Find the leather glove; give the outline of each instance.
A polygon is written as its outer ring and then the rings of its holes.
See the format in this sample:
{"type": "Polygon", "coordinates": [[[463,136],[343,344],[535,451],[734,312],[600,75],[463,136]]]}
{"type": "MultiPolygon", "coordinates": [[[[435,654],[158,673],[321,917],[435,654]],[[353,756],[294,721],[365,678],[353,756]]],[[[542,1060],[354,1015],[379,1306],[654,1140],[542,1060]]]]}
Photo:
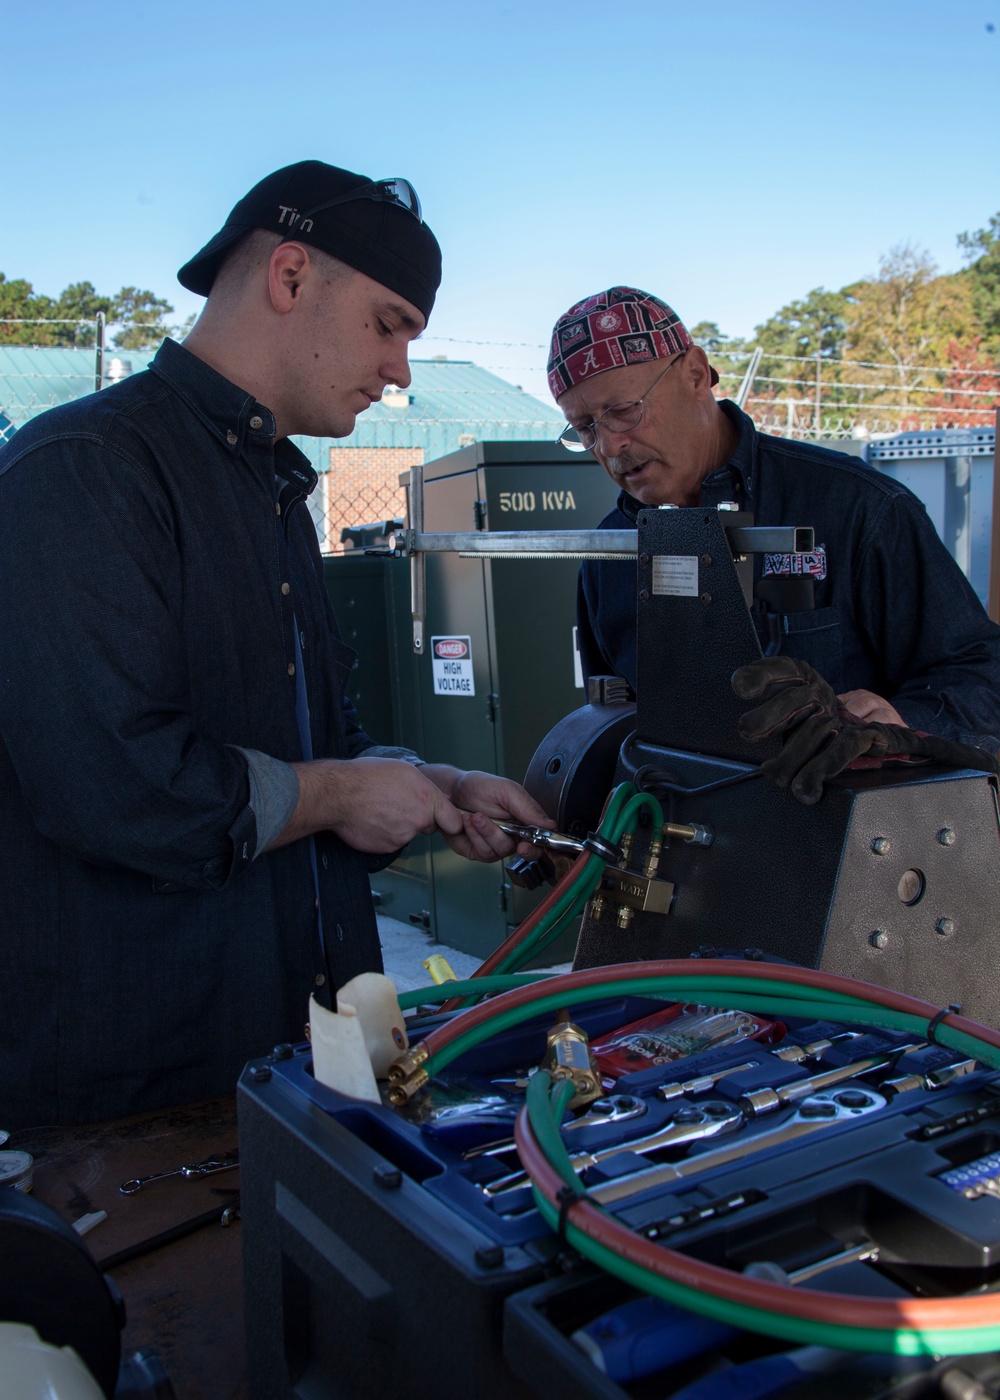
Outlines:
{"type": "Polygon", "coordinates": [[[799,801],[810,805],[819,800],[825,782],[850,767],[877,767],[887,758],[905,762],[924,760],[1000,774],[997,758],[981,749],[894,725],[853,719],[841,708],[831,687],[808,663],[778,655],[740,668],[731,679],[735,693],[743,699],[763,702],[738,720],[739,733],[747,741],[756,742],[775,736],[786,736],[780,753],[761,764],[762,772],[780,787],[788,787],[799,801]]]}

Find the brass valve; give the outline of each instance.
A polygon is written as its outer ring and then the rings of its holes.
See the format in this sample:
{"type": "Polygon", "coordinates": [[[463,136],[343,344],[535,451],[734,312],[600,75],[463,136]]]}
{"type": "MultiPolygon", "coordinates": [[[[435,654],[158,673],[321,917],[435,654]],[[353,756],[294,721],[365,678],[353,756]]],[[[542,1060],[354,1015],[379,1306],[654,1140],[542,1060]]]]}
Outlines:
{"type": "Polygon", "coordinates": [[[547,1034],[547,1049],[539,1067],[547,1071],[555,1082],[569,1080],[574,1084],[575,1093],[569,1104],[570,1108],[580,1107],[602,1097],[603,1093],[600,1077],[590,1049],[588,1037],[582,1029],[570,1020],[568,1009],[563,1009],[557,1015],[557,1022],[547,1034]]]}

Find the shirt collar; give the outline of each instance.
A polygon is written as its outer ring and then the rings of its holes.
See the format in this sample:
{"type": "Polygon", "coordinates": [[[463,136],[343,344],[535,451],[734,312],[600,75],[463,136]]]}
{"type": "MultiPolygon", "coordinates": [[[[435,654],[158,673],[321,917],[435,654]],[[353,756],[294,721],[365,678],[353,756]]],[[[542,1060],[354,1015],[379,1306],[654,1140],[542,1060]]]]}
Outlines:
{"type": "MultiPolygon", "coordinates": [[[[751,419],[731,400],[719,400],[719,407],[739,430],[739,438],[733,452],[724,464],[707,475],[703,481],[703,488],[707,488],[711,497],[718,500],[732,499],[735,493],[743,496],[740,504],[751,510],[758,449],[758,435],[751,419]]],[[[618,509],[630,520],[635,521],[643,505],[622,489],[618,499],[618,509]]]]}
{"type": "MultiPolygon", "coordinates": [[[[179,343],[167,338],[161,345],[149,368],[179,396],[227,451],[238,457],[246,447],[272,447],[276,427],[273,413],[246,391],[231,382],[179,343]]],[[[274,445],[275,470],[287,481],[297,482],[302,494],[308,494],[315,486],[318,478],[307,457],[286,438],[274,445]]]]}

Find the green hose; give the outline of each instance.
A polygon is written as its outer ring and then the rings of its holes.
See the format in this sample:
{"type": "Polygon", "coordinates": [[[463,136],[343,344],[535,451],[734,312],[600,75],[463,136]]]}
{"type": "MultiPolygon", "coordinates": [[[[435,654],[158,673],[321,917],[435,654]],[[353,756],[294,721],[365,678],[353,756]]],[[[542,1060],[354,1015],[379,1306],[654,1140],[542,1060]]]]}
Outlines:
{"type": "MultiPolygon", "coordinates": [[[[853,1327],[778,1314],[723,1299],[667,1278],[623,1257],[566,1221],[565,1228],[567,1242],[600,1267],[642,1291],[740,1329],[753,1331],[790,1341],[850,1350],[873,1351],[904,1355],[972,1353],[993,1350],[1000,1344],[1000,1327],[979,1327],[925,1331],[853,1327]]],[[[580,1198],[588,1194],[572,1165],[559,1128],[569,1098],[562,1083],[550,1091],[551,1078],[541,1070],[528,1081],[526,1100],[531,1127],[542,1153],[565,1184],[580,1198]]],[[[539,1210],[549,1227],[558,1230],[559,1213],[535,1186],[532,1191],[539,1210]]]]}
{"type": "Polygon", "coordinates": [[[655,832],[659,833],[664,823],[664,817],[661,805],[650,793],[636,793],[628,800],[614,826],[610,838],[616,845],[628,829],[634,829],[640,811],[644,806],[651,812],[655,832]]]}
{"type": "MultiPolygon", "coordinates": [[[[926,1032],[928,1021],[917,1015],[874,1006],[861,998],[801,985],[790,988],[788,984],[765,979],[754,980],[754,993],[748,993],[746,979],[722,977],[691,976],[639,976],[599,986],[590,985],[568,989],[497,1013],[491,1020],[470,1028],[430,1057],[425,1067],[432,1076],[466,1051],[495,1035],[530,1018],[612,995],[668,996],[672,999],[694,1001],[722,1009],[738,1009],[817,1020],[844,1021],[911,1032],[922,1037],[926,1032]]],[[[937,1040],[967,1056],[975,1057],[995,1068],[1000,1068],[1000,1051],[944,1023],[936,1031],[937,1040]]]]}

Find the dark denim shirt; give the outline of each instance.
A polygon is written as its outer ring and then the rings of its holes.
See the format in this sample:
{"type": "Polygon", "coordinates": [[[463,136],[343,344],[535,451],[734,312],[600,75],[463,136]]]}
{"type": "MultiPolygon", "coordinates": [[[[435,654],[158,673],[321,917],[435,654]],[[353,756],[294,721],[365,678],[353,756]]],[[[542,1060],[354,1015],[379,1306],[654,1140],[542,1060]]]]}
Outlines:
{"type": "MultiPolygon", "coordinates": [[[[702,504],[713,506],[728,500],[753,513],[756,525],[811,525],[825,556],[825,576],[815,582],[815,610],[782,616],[782,653],[810,662],[838,692],[865,688],[888,699],[911,727],[995,750],[1000,744],[1000,626],[991,623],[963,574],[945,548],[919,500],[907,488],[852,457],[814,445],[761,434],[735,405],[725,400],[720,406],[740,428],[739,442],[729,461],[703,481],[702,504]]],[[[636,574],[631,561],[589,561],[581,567],[578,621],[583,674],[617,674],[634,688],[636,677],[636,574]]],[[[641,504],[624,492],[600,528],[634,528],[641,504]]],[[[763,649],[769,639],[764,612],[755,604],[754,620],[763,649]]],[[[754,577],[759,577],[765,561],[757,554],[754,577]]]]}
{"type": "Polygon", "coordinates": [[[317,881],[303,840],[253,859],[257,843],[244,748],[292,762],[303,757],[295,713],[295,619],[299,626],[315,756],[350,759],[371,746],[343,692],[355,653],[340,641],[327,597],[315,533],[304,497],[317,480],[305,457],[286,440],[274,444],[272,413],[176,343],[165,341],[148,371],[31,421],[0,452],[0,839],[5,873],[0,885],[0,1124],[87,1121],[229,1091],[245,1059],[303,1035],[309,993],[382,966],[367,874],[381,862],[349,849],[329,832],[316,837],[317,881]],[[316,935],[317,888],[327,946],[324,954],[316,935]]]}

